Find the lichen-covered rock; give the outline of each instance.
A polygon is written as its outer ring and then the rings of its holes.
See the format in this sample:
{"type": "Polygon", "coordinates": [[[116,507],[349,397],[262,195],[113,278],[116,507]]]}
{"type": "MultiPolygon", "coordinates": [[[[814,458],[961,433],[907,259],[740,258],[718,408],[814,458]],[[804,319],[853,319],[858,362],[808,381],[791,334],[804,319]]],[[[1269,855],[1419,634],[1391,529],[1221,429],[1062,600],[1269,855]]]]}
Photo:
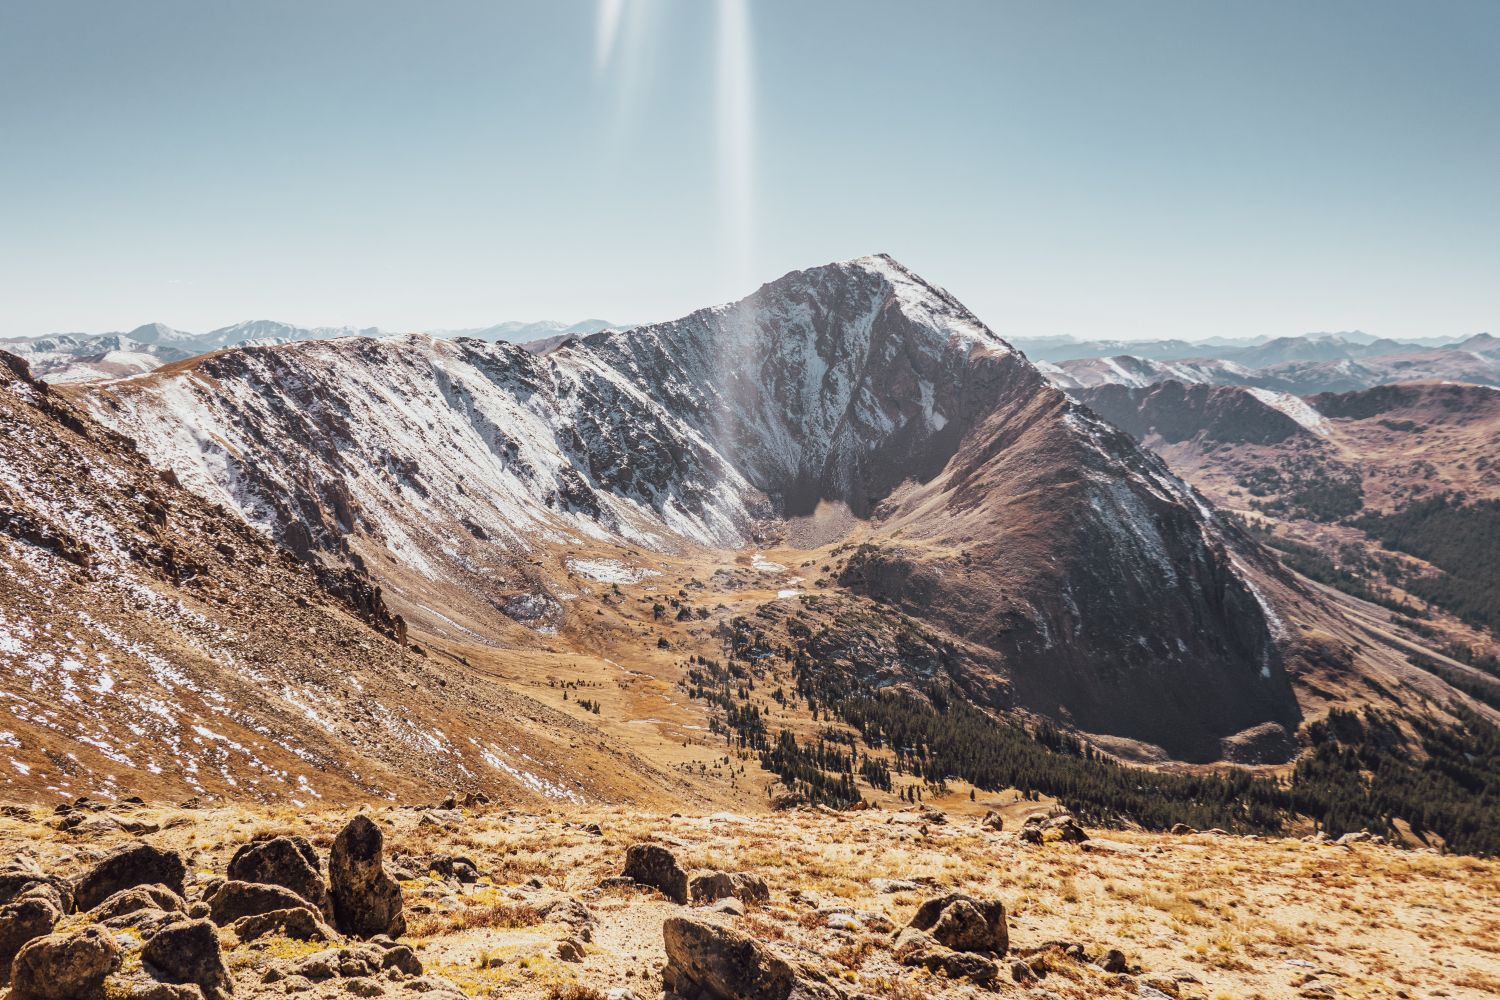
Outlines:
{"type": "Polygon", "coordinates": [[[101,1000],[105,978],[121,964],[121,948],[104,928],[90,926],[76,932],[51,934],[31,940],[20,949],[12,964],[11,1000],[101,1000]]]}
{"type": "Polygon", "coordinates": [[[233,981],[225,964],[214,924],[207,920],[185,920],[163,928],[147,941],[141,953],[143,967],[152,977],[167,983],[198,985],[209,1000],[233,993],[233,981]]]}
{"type": "Polygon", "coordinates": [[[172,914],[182,914],[185,910],[185,900],[165,884],[134,885],[115,893],[89,911],[89,917],[93,922],[113,927],[125,926],[134,915],[147,911],[172,914]]]}
{"type": "Polygon", "coordinates": [[[792,965],[749,936],[727,927],[683,917],[670,917],[662,924],[667,961],[662,983],[670,991],[689,1000],[829,1000],[838,996],[831,988],[802,976],[792,965]]]}
{"type": "Polygon", "coordinates": [[[217,885],[211,892],[205,893],[204,900],[208,907],[210,919],[219,926],[232,924],[244,917],[285,909],[309,906],[309,901],[285,886],[265,883],[253,883],[236,880],[227,880],[217,885]]]}
{"type": "Polygon", "coordinates": [[[327,919],[331,918],[332,912],[327,890],[322,878],[317,854],[305,838],[283,836],[268,840],[249,843],[239,848],[231,859],[228,869],[229,878],[237,881],[278,885],[291,890],[327,919]]]}
{"type": "Polygon", "coordinates": [[[927,933],[940,944],[954,950],[999,955],[1004,955],[1008,949],[1008,934],[1004,905],[998,900],[980,899],[960,892],[924,901],[910,921],[910,927],[927,933]]]}
{"type": "Polygon", "coordinates": [[[297,906],[291,908],[269,911],[242,917],[233,922],[233,930],[241,942],[247,942],[267,935],[278,934],[289,939],[308,941],[338,941],[338,934],[319,919],[317,914],[305,906],[297,906]]]}
{"type": "Polygon", "coordinates": [[[382,860],[383,836],[378,826],[366,815],[361,813],[352,818],[336,838],[330,854],[330,880],[335,926],[344,933],[366,938],[378,935],[397,937],[406,932],[401,887],[384,869],[382,860]]]}
{"type": "Polygon", "coordinates": [[[91,910],[119,891],[141,885],[161,884],[179,897],[185,896],[186,867],[178,852],[159,849],[147,844],[136,844],[121,849],[106,857],[77,880],[73,891],[75,907],[80,911],[91,910]]]}
{"type": "Polygon", "coordinates": [[[43,892],[23,895],[0,907],[0,986],[10,981],[11,963],[21,948],[30,941],[50,934],[62,916],[61,908],[43,892]]]}

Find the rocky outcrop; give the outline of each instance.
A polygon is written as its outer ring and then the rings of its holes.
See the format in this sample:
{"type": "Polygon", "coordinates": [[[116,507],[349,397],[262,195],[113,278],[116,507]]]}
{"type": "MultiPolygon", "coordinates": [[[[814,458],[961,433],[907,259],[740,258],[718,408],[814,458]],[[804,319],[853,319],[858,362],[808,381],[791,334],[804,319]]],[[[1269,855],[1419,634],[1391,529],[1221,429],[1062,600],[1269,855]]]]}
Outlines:
{"type": "Polygon", "coordinates": [[[210,892],[205,893],[204,900],[209,908],[211,921],[220,926],[231,924],[243,917],[291,908],[309,906],[310,902],[294,891],[281,885],[247,882],[231,879],[223,882],[210,892]]]}
{"type": "Polygon", "coordinates": [[[0,907],[0,986],[10,981],[11,963],[21,948],[30,941],[50,934],[62,916],[62,910],[55,900],[44,893],[24,894],[0,907]]]}
{"type": "Polygon", "coordinates": [[[689,890],[693,904],[704,905],[725,898],[733,897],[743,902],[768,903],[770,898],[769,888],[763,877],[747,872],[712,872],[695,875],[690,881],[689,890]]]}
{"type": "Polygon", "coordinates": [[[383,836],[378,826],[363,812],[353,817],[335,839],[329,858],[330,885],[335,926],[344,933],[366,938],[382,934],[394,938],[406,932],[401,887],[383,868],[383,836]]]}
{"type": "Polygon", "coordinates": [[[161,850],[146,844],[136,844],[117,851],[100,862],[78,880],[74,888],[75,906],[81,911],[91,910],[119,891],[137,886],[159,884],[180,898],[185,894],[186,867],[180,855],[173,851],[161,850]]]}
{"type": "Polygon", "coordinates": [[[320,919],[316,913],[303,905],[289,908],[269,911],[243,917],[233,922],[233,929],[240,942],[246,942],[272,934],[295,940],[310,941],[337,941],[340,936],[320,919]]]}

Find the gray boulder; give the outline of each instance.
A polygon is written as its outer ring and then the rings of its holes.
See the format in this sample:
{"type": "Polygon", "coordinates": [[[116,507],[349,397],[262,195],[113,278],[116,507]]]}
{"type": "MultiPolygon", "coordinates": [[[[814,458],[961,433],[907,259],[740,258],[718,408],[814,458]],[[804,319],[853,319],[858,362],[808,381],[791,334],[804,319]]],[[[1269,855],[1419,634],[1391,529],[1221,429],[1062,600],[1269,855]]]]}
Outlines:
{"type": "Polygon", "coordinates": [[[688,1000],[832,1000],[838,996],[831,988],[801,975],[796,968],[748,935],[724,926],[682,917],[670,917],[662,924],[667,961],[663,974],[663,983],[666,989],[688,1000]]]}
{"type": "Polygon", "coordinates": [[[762,877],[748,872],[712,872],[692,877],[689,886],[690,895],[694,904],[705,905],[727,897],[733,897],[744,902],[769,903],[770,895],[768,885],[762,877]]]}
{"type": "Polygon", "coordinates": [[[61,908],[55,901],[55,895],[50,898],[46,893],[39,892],[24,895],[0,907],[0,986],[9,982],[12,961],[23,946],[34,939],[50,934],[63,915],[61,908]]]}
{"type": "Polygon", "coordinates": [[[290,889],[279,885],[228,880],[220,883],[203,897],[208,907],[210,920],[221,926],[232,924],[244,917],[280,910],[309,906],[309,901],[290,889]]]}

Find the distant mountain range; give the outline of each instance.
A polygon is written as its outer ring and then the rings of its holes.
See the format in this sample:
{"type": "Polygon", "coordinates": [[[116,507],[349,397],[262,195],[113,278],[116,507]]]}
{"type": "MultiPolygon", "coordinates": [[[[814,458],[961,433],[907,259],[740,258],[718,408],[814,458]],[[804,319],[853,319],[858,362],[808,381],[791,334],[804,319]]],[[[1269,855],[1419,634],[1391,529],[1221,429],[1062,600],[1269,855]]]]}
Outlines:
{"type": "MultiPolygon", "coordinates": [[[[61,333],[31,338],[0,338],[0,348],[26,358],[36,376],[53,383],[89,382],[136,375],[201,354],[233,347],[271,345],[355,336],[383,337],[396,335],[378,328],[330,327],[302,327],[271,320],[249,320],[201,333],[186,332],[158,323],[145,324],[126,332],[88,333],[61,333]]],[[[505,341],[518,343],[541,352],[571,337],[595,333],[612,326],[607,321],[592,319],[570,324],[554,321],[526,322],[511,321],[487,327],[430,331],[431,335],[449,339],[468,337],[490,342],[505,341]]]]}
{"type": "Polygon", "coordinates": [[[1175,339],[1131,341],[1121,340],[1080,340],[1066,335],[1035,338],[1015,337],[1010,341],[1034,362],[1059,362],[1084,359],[1123,356],[1162,361],[1194,360],[1210,358],[1237,362],[1248,367],[1259,367],[1291,361],[1323,361],[1368,357],[1392,353],[1422,351],[1434,349],[1463,349],[1474,340],[1490,337],[1482,333],[1466,339],[1440,337],[1416,338],[1403,341],[1376,337],[1359,330],[1335,333],[1311,333],[1299,336],[1282,337],[1175,339]]]}
{"type": "Polygon", "coordinates": [[[1256,344],[1218,345],[1177,341],[1137,342],[1077,342],[1067,345],[1050,340],[1042,346],[1043,357],[1027,352],[1054,383],[1068,389],[1114,384],[1140,388],[1171,380],[1189,383],[1240,385],[1300,394],[1353,391],[1418,379],[1500,386],[1500,339],[1481,332],[1462,340],[1437,344],[1354,338],[1350,335],[1325,334],[1273,339],[1256,344]],[[1112,349],[1123,346],[1129,349],[1115,354],[1112,349]]]}

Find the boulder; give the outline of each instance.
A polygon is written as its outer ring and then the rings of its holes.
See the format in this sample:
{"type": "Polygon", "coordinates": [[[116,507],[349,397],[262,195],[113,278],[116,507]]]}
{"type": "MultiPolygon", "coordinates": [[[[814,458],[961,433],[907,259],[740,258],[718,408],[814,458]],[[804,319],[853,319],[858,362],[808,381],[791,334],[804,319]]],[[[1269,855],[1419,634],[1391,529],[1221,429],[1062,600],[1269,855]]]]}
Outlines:
{"type": "Polygon", "coordinates": [[[960,892],[924,901],[909,923],[909,927],[928,933],[935,941],[953,950],[998,955],[1004,955],[1008,949],[1008,934],[1004,905],[998,900],[980,899],[960,892]]]}
{"type": "Polygon", "coordinates": [[[662,924],[667,963],[662,975],[665,989],[689,1000],[819,1000],[838,996],[830,988],[801,977],[792,965],[749,936],[727,927],[682,917],[670,917],[662,924]]]}
{"type": "Polygon", "coordinates": [[[34,860],[20,855],[0,868],[0,905],[10,902],[40,886],[49,886],[56,894],[60,907],[65,914],[73,909],[73,894],[71,880],[44,873],[34,860]]]}
{"type": "Polygon", "coordinates": [[[209,909],[209,917],[216,924],[222,926],[231,924],[244,917],[286,909],[309,906],[308,901],[292,890],[280,885],[227,880],[219,884],[203,898],[209,909]]]}
{"type": "Polygon", "coordinates": [[[121,948],[104,928],[90,926],[76,932],[45,935],[27,942],[16,955],[11,968],[11,1000],[102,1000],[104,979],[121,965],[121,948]]]}
{"type": "Polygon", "coordinates": [[[62,910],[55,900],[55,893],[50,896],[43,891],[24,895],[0,907],[0,987],[9,982],[12,961],[23,946],[30,941],[50,934],[62,916],[62,910]]]}
{"type": "Polygon", "coordinates": [[[143,969],[154,978],[167,983],[198,985],[209,1000],[233,994],[233,981],[224,962],[215,926],[209,920],[185,920],[166,926],[147,941],[141,953],[143,969]]]}
{"type": "Polygon", "coordinates": [[[628,847],[623,876],[637,883],[656,888],[677,904],[686,904],[688,900],[688,878],[671,851],[659,845],[651,844],[636,844],[628,847]]]}
{"type": "Polygon", "coordinates": [[[434,872],[440,877],[446,880],[454,880],[461,883],[470,884],[477,882],[479,875],[477,867],[472,860],[466,857],[442,854],[436,854],[431,856],[426,866],[428,871],[434,872]]]}
{"type": "Polygon", "coordinates": [[[74,904],[79,911],[91,910],[119,891],[141,885],[161,884],[179,897],[185,896],[186,867],[178,852],[155,848],[148,844],[136,844],[121,849],[106,857],[78,879],[73,888],[74,904]]]}
{"type": "Polygon", "coordinates": [[[330,853],[330,881],[335,926],[344,933],[364,938],[383,934],[393,938],[405,933],[402,892],[399,884],[385,872],[382,859],[383,836],[379,828],[367,815],[360,813],[352,818],[336,838],[330,853]]]}
{"type": "Polygon", "coordinates": [[[228,866],[229,878],[237,881],[278,885],[290,890],[327,919],[331,919],[332,911],[327,890],[323,882],[316,853],[306,838],[282,836],[273,839],[245,844],[235,852],[228,866]]]}
{"type": "Polygon", "coordinates": [[[748,872],[712,872],[694,876],[689,883],[689,893],[694,904],[705,905],[727,897],[732,897],[743,902],[769,903],[770,895],[768,885],[762,877],[748,872]]]}
{"type": "Polygon", "coordinates": [[[305,906],[299,905],[294,907],[258,913],[241,917],[233,922],[233,929],[240,942],[247,942],[265,936],[278,934],[289,939],[308,941],[321,941],[330,942],[338,940],[338,934],[329,927],[310,909],[305,906]]]}
{"type": "Polygon", "coordinates": [[[899,932],[894,942],[893,953],[898,962],[909,967],[923,967],[934,973],[940,973],[951,979],[966,978],[980,985],[992,983],[999,973],[999,967],[991,958],[975,952],[957,951],[938,942],[923,930],[908,925],[899,932]]]}
{"type": "Polygon", "coordinates": [[[991,811],[987,811],[980,824],[983,829],[999,832],[1003,831],[1004,827],[1003,819],[997,812],[991,811]]]}
{"type": "Polygon", "coordinates": [[[134,886],[115,893],[88,912],[89,918],[94,922],[109,925],[113,921],[141,911],[154,910],[172,913],[183,913],[186,905],[182,897],[164,884],[134,886]]]}
{"type": "Polygon", "coordinates": [[[1048,839],[1055,839],[1070,843],[1079,843],[1089,840],[1088,835],[1074,817],[1066,814],[1054,817],[1042,824],[1044,836],[1048,839]],[[1055,832],[1055,838],[1046,836],[1055,832]]]}

